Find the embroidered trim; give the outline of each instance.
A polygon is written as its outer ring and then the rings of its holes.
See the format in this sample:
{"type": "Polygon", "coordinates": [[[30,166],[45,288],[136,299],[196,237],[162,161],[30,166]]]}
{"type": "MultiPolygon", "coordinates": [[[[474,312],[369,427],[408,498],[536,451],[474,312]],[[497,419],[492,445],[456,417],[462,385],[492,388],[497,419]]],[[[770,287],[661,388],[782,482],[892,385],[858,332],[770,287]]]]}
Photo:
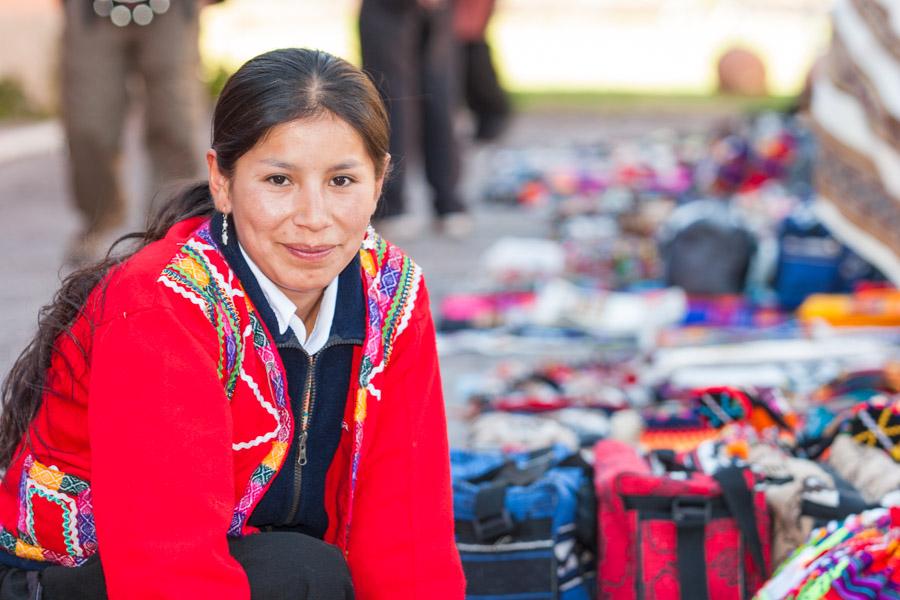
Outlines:
{"type": "MultiPolygon", "coordinates": [[[[201,244],[197,238],[193,238],[182,246],[179,252],[164,269],[159,281],[188,299],[201,308],[210,322],[215,328],[219,343],[218,377],[222,380],[229,400],[232,398],[242,367],[244,355],[244,345],[238,324],[239,320],[234,298],[244,294],[238,293],[226,283],[219,272],[211,265],[204,252],[213,246],[201,244]]],[[[196,234],[202,239],[202,229],[196,234]]]]}
{"type": "Polygon", "coordinates": [[[17,535],[0,526],[0,547],[14,555],[30,560],[53,563],[70,567],[80,566],[97,551],[97,544],[92,507],[90,486],[88,482],[72,475],[64,473],[53,466],[48,467],[36,460],[31,454],[24,459],[19,489],[19,519],[17,525],[17,535]],[[39,520],[43,523],[52,519],[59,524],[59,542],[65,546],[65,553],[40,546],[35,528],[36,513],[40,514],[39,520]],[[58,507],[58,511],[51,509],[58,517],[37,506],[48,502],[58,507]]]}
{"type": "Polygon", "coordinates": [[[292,426],[292,420],[286,396],[285,374],[257,313],[251,302],[239,284],[212,239],[207,222],[184,244],[163,271],[159,281],[200,308],[216,330],[219,343],[218,375],[230,400],[238,383],[243,381],[263,409],[275,419],[274,429],[245,442],[234,442],[231,447],[236,451],[248,450],[270,442],[272,447],[253,472],[242,496],[234,510],[227,535],[235,537],[243,535],[249,515],[284,461],[289,444],[292,426]],[[258,384],[243,368],[248,337],[251,339],[255,352],[265,366],[268,382],[268,394],[262,393],[258,384]],[[228,280],[217,267],[213,258],[223,264],[228,280]],[[266,397],[274,399],[274,406],[266,397]]]}
{"type": "MultiPolygon", "coordinates": [[[[293,423],[285,391],[285,375],[270,341],[264,330],[259,317],[249,300],[245,299],[253,336],[254,347],[258,356],[265,366],[268,379],[270,396],[275,400],[277,415],[277,425],[271,449],[252,474],[242,497],[234,511],[232,521],[228,531],[228,536],[237,537],[242,535],[247,521],[253,509],[280,468],[287,454],[293,423]]],[[[271,415],[271,404],[264,401],[261,394],[257,398],[271,415]]],[[[256,445],[254,440],[249,447],[256,445]]]]}
{"type": "Polygon", "coordinates": [[[355,492],[362,446],[364,424],[368,410],[368,399],[370,395],[379,401],[381,397],[381,391],[373,381],[388,365],[393,346],[400,333],[406,328],[413,311],[422,277],[421,269],[397,248],[387,242],[370,227],[362,244],[360,255],[366,291],[368,312],[368,323],[359,375],[359,385],[354,408],[354,435],[351,465],[350,498],[344,531],[345,547],[349,534],[353,505],[352,499],[355,492]]]}
{"type": "MultiPolygon", "coordinates": [[[[219,375],[230,399],[238,382],[244,382],[264,409],[276,419],[276,428],[249,441],[232,444],[235,450],[246,450],[272,441],[270,451],[252,473],[244,493],[235,508],[228,535],[239,536],[246,533],[246,522],[252,510],[282,465],[289,447],[293,421],[286,397],[286,376],[260,318],[238,282],[234,288],[234,276],[211,237],[208,221],[194,235],[168,265],[159,279],[164,285],[199,307],[216,329],[219,341],[219,375]],[[270,394],[264,394],[242,368],[246,346],[245,338],[251,335],[256,355],[266,367],[270,394]],[[211,262],[213,257],[226,268],[228,282],[211,262]],[[245,309],[249,323],[242,336],[238,334],[245,309]],[[238,296],[244,299],[240,306],[234,301],[238,296]],[[266,398],[274,399],[274,407],[266,398]]],[[[398,249],[388,243],[370,228],[360,250],[367,305],[368,321],[358,379],[359,387],[354,407],[353,450],[351,465],[348,511],[345,519],[344,542],[349,534],[369,395],[380,400],[381,394],[376,378],[387,367],[395,341],[408,325],[422,280],[421,269],[398,249]]]]}

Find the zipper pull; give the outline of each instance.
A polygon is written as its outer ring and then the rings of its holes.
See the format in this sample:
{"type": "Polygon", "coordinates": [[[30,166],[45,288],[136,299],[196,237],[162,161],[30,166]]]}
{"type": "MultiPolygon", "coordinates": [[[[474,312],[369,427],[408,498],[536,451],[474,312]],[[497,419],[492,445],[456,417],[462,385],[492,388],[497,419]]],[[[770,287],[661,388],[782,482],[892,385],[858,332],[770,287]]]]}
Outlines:
{"type": "Polygon", "coordinates": [[[302,431],[299,436],[298,443],[299,443],[298,450],[298,464],[303,467],[307,462],[307,443],[308,431],[302,431]]]}

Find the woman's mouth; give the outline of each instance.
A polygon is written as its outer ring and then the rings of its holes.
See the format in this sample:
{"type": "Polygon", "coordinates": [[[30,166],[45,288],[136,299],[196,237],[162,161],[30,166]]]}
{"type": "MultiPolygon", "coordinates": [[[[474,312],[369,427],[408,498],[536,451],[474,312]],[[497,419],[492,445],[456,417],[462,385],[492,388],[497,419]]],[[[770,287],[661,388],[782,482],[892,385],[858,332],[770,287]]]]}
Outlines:
{"type": "Polygon", "coordinates": [[[317,245],[295,244],[283,244],[289,253],[302,260],[309,261],[316,261],[321,260],[329,256],[336,246],[332,245],[317,245]]]}

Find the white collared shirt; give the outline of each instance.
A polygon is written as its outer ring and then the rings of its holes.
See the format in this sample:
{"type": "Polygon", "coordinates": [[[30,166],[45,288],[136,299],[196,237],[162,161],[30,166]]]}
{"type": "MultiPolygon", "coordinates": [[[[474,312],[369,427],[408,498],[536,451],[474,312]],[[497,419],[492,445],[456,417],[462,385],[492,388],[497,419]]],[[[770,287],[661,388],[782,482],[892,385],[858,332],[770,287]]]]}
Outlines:
{"type": "Polygon", "coordinates": [[[312,331],[309,335],[303,322],[296,314],[297,307],[270,279],[266,277],[245,251],[239,243],[240,251],[257,281],[277,320],[279,331],[282,335],[290,328],[301,345],[310,356],[319,351],[326,343],[329,337],[334,316],[337,297],[339,276],[335,277],[325,289],[320,305],[316,321],[312,331]]]}

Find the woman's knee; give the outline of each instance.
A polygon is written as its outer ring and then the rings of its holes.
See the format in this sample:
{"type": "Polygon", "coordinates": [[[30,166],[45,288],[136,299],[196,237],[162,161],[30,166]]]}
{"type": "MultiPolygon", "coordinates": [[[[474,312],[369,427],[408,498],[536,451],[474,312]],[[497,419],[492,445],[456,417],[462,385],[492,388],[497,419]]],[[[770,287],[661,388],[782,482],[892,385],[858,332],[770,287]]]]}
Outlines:
{"type": "Polygon", "coordinates": [[[353,598],[353,588],[348,566],[339,549],[320,540],[302,534],[289,532],[266,532],[231,541],[231,553],[244,569],[248,577],[253,598],[296,600],[308,599],[325,600],[345,600],[353,598]]]}

